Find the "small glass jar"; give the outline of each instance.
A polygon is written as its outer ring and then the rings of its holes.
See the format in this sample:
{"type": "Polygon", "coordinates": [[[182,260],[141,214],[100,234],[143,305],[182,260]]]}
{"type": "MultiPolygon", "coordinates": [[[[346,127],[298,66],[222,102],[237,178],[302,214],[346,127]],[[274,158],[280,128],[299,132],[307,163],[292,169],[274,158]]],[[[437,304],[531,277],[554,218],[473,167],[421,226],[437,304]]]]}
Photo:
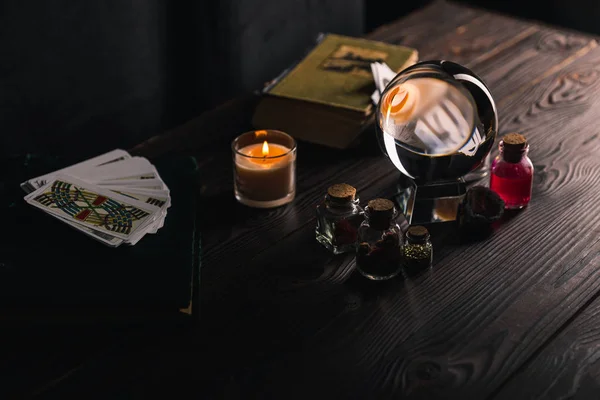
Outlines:
{"type": "Polygon", "coordinates": [[[374,199],[369,202],[365,210],[365,218],[358,231],[358,244],[356,256],[357,269],[364,276],[372,280],[386,280],[394,277],[401,271],[401,260],[400,247],[402,240],[402,231],[396,220],[397,213],[393,203],[386,199],[374,199]]]}
{"type": "Polygon", "coordinates": [[[330,186],[324,199],[317,207],[316,211],[317,215],[316,238],[318,241],[335,254],[339,254],[354,251],[356,247],[358,229],[364,218],[364,212],[359,203],[359,199],[356,193],[356,189],[350,185],[343,183],[330,186]]]}
{"type": "Polygon", "coordinates": [[[505,209],[519,209],[524,207],[530,202],[532,190],[534,168],[532,163],[528,156],[529,146],[524,136],[517,133],[511,133],[504,136],[499,145],[499,154],[492,163],[490,178],[490,189],[497,193],[505,203],[505,209]]]}
{"type": "Polygon", "coordinates": [[[433,248],[428,230],[422,226],[410,226],[406,233],[406,239],[401,251],[404,265],[408,274],[429,268],[432,264],[433,258],[433,248]]]}

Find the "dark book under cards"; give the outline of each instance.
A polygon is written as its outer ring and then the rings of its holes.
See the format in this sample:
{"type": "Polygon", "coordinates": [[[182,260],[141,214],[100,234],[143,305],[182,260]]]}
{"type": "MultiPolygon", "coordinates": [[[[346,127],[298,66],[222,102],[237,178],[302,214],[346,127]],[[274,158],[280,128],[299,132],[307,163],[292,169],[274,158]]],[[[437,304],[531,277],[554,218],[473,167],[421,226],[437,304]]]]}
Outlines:
{"type": "Polygon", "coordinates": [[[194,158],[182,157],[155,160],[156,169],[170,189],[172,204],[162,227],[157,234],[147,236],[134,246],[108,247],[47,214],[30,206],[24,201],[20,183],[32,177],[65,167],[72,161],[45,156],[28,155],[2,159],[1,200],[6,234],[0,245],[0,306],[3,318],[40,318],[113,319],[131,320],[137,316],[142,317],[163,314],[191,313],[192,301],[198,287],[200,247],[196,221],[196,182],[197,167],[194,158]]]}

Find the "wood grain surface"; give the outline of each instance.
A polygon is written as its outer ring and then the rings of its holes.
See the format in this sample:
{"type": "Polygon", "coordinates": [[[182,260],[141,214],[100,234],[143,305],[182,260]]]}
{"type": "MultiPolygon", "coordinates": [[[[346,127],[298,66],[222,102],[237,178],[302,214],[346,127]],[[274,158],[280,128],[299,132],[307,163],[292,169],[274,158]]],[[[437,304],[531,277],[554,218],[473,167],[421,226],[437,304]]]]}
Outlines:
{"type": "MultiPolygon", "coordinates": [[[[483,399],[490,398],[566,398],[586,389],[591,394],[600,370],[597,346],[597,318],[600,277],[600,139],[596,129],[600,99],[600,51],[595,38],[442,2],[437,3],[372,33],[371,38],[417,47],[421,59],[443,58],[466,64],[487,82],[497,101],[500,118],[500,135],[517,130],[528,138],[536,171],[532,201],[524,211],[506,214],[491,236],[472,242],[460,237],[451,225],[431,226],[435,249],[433,268],[418,275],[375,284],[356,273],[353,255],[332,256],[314,240],[315,207],[331,183],[348,182],[356,187],[363,203],[376,196],[393,197],[400,174],[381,153],[371,132],[359,148],[343,152],[304,143],[299,144],[297,197],[291,205],[270,210],[253,210],[239,205],[233,198],[229,140],[248,127],[254,99],[243,99],[135,148],[138,154],[156,156],[170,151],[197,154],[200,166],[203,253],[201,278],[200,323],[196,329],[163,336],[159,349],[121,351],[119,356],[103,358],[101,369],[82,369],[73,375],[77,393],[115,393],[99,371],[111,370],[115,376],[107,380],[131,393],[189,389],[205,398],[483,399]]],[[[59,384],[47,393],[65,394],[69,392],[59,384]]]]}
{"type": "Polygon", "coordinates": [[[579,313],[574,316],[564,328],[557,332],[555,338],[515,375],[497,394],[493,399],[513,399],[517,398],[538,399],[596,399],[600,390],[600,300],[597,295],[592,302],[579,313]]]}
{"type": "Polygon", "coordinates": [[[299,163],[299,198],[290,207],[262,212],[233,213],[237,221],[220,224],[215,241],[207,244],[203,279],[206,296],[203,302],[208,338],[218,334],[227,347],[215,353],[212,365],[230,380],[220,384],[265,397],[305,398],[311,396],[346,398],[485,398],[493,395],[544,346],[551,342],[555,332],[598,291],[597,255],[600,248],[595,230],[573,235],[582,221],[573,215],[586,215],[586,226],[598,224],[593,204],[600,163],[594,157],[600,146],[595,130],[598,85],[596,65],[600,57],[595,39],[483,13],[458,15],[453,26],[447,19],[437,25],[432,7],[418,15],[441,31],[423,25],[397,22],[397,30],[387,27],[373,35],[378,39],[418,47],[422,58],[445,58],[462,61],[485,79],[498,100],[501,134],[516,130],[528,136],[537,173],[533,200],[528,209],[503,221],[492,238],[478,243],[455,243],[437,240],[435,269],[415,280],[408,279],[375,287],[355,276],[352,256],[333,257],[318,247],[313,238],[314,207],[328,184],[344,180],[356,186],[363,199],[393,194],[397,174],[371,146],[357,154],[339,154],[306,146],[298,154],[310,154],[311,161],[299,163]],[[240,362],[235,369],[219,358],[240,362]],[[443,32],[440,39],[431,40],[432,32],[443,32]]]}

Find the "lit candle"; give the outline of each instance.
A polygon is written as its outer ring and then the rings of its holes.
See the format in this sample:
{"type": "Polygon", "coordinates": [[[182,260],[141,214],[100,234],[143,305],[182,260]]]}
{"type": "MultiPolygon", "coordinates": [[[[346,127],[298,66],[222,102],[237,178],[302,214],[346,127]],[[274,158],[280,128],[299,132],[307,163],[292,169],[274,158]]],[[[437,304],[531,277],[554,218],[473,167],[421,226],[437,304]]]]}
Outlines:
{"type": "Polygon", "coordinates": [[[234,161],[234,187],[236,198],[244,204],[255,207],[274,207],[291,202],[295,195],[295,173],[296,145],[294,139],[282,132],[271,130],[267,131],[263,130],[254,132],[247,132],[236,139],[232,146],[234,161]]]}

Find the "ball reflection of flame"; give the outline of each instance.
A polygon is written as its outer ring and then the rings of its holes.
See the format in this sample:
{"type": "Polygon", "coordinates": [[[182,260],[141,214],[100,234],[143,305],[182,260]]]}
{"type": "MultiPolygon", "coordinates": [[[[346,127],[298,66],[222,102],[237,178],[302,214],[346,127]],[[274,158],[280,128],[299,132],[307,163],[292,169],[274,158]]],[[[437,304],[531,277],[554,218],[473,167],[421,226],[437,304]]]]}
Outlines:
{"type": "Polygon", "coordinates": [[[384,95],[381,108],[385,114],[384,130],[396,139],[413,147],[422,148],[424,154],[439,155],[456,152],[464,146],[473,132],[473,120],[475,109],[471,99],[458,89],[444,80],[433,78],[419,78],[403,82],[392,88],[384,95]]]}

